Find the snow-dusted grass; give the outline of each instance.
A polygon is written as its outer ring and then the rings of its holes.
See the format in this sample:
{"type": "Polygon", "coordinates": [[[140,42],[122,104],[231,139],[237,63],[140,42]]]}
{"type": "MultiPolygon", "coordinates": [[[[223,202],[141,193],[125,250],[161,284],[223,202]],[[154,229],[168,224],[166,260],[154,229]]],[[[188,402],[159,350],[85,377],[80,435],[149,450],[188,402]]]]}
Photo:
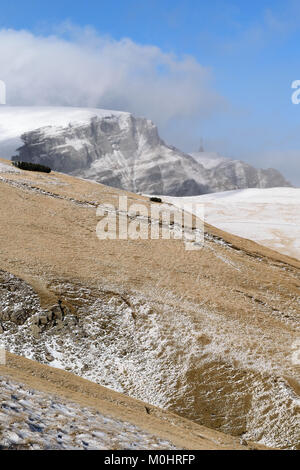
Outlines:
{"type": "Polygon", "coordinates": [[[0,396],[1,400],[0,415],[0,448],[20,448],[32,450],[47,449],[74,449],[97,450],[111,449],[115,450],[124,449],[176,449],[173,445],[169,442],[147,433],[135,425],[128,422],[107,416],[91,408],[84,407],[51,394],[46,394],[6,378],[0,378],[0,396]]]}
{"type": "MultiPolygon", "coordinates": [[[[197,322],[187,318],[187,312],[194,307],[187,302],[181,305],[185,312],[166,306],[164,312],[156,312],[142,299],[132,298],[128,304],[118,295],[99,297],[91,306],[92,291],[57,284],[57,291],[68,290],[72,303],[83,305],[77,311],[80,320],[76,322],[72,315],[67,315],[61,331],[58,326],[48,327],[35,339],[30,332],[30,324],[33,318],[13,330],[9,328],[0,336],[6,349],[61,369],[68,370],[80,376],[165,409],[177,399],[177,410],[187,413],[187,402],[190,409],[190,418],[195,419],[194,395],[198,401],[217,409],[226,396],[222,409],[225,415],[222,431],[230,434],[247,415],[246,437],[250,440],[257,441],[270,446],[293,448],[297,431],[297,400],[281,376],[291,371],[291,357],[287,357],[286,346],[291,340],[284,328],[275,346],[271,337],[258,344],[256,327],[245,322],[241,329],[241,323],[197,307],[197,322]],[[243,408],[251,389],[251,402],[248,409],[243,408]],[[286,429],[282,432],[283,424],[286,429]]],[[[166,303],[172,301],[165,296],[166,303]]]]}
{"type": "MultiPolygon", "coordinates": [[[[6,178],[2,188],[4,196],[2,233],[6,240],[3,264],[10,258],[15,270],[41,278],[54,297],[73,307],[62,323],[47,322],[37,333],[33,325],[35,305],[33,295],[22,283],[8,279],[0,296],[0,310],[19,320],[12,306],[23,298],[24,313],[34,314],[22,324],[6,320],[1,338],[7,350],[74,373],[162,408],[168,408],[209,427],[276,447],[294,448],[299,441],[297,414],[298,398],[282,377],[296,378],[296,367],[293,361],[299,308],[297,270],[286,264],[251,257],[215,236],[207,234],[205,247],[193,257],[178,249],[181,242],[156,244],[151,242],[127,244],[92,245],[96,219],[88,214],[93,211],[80,208],[73,204],[76,197],[83,202],[98,200],[100,204],[109,203],[107,187],[104,198],[87,182],[73,180],[74,188],[68,192],[56,186],[55,193],[34,174],[26,175],[33,186],[29,188],[17,174],[6,178]],[[24,198],[18,198],[14,220],[18,217],[18,226],[6,212],[8,201],[13,208],[16,197],[11,189],[13,183],[18,190],[23,189],[24,198]],[[28,213],[34,230],[30,229],[27,243],[23,244],[23,227],[27,227],[28,213]],[[39,255],[24,257],[33,244],[42,249],[39,255]],[[52,233],[66,228],[64,236],[51,239],[52,233]],[[11,239],[10,226],[15,227],[15,238],[11,239]],[[52,217],[53,213],[63,213],[64,218],[52,217]],[[51,230],[43,237],[50,220],[51,230]],[[19,250],[15,239],[22,240],[19,250]],[[130,275],[126,280],[125,267],[130,275]],[[93,286],[92,274],[97,281],[93,286]],[[40,203],[35,212],[36,200],[40,203]]],[[[71,183],[71,177],[55,176],[71,183]]],[[[118,194],[111,189],[113,202],[118,194]]]]}
{"type": "Polygon", "coordinates": [[[20,173],[20,170],[16,168],[11,165],[5,164],[1,162],[0,163],[0,173],[20,173]]]}
{"type": "Polygon", "coordinates": [[[200,203],[205,205],[205,218],[206,222],[232,234],[252,240],[287,255],[300,259],[300,188],[280,188],[260,189],[247,189],[222,192],[193,197],[180,198],[172,197],[163,197],[164,201],[169,202],[179,207],[186,203],[200,203]]]}

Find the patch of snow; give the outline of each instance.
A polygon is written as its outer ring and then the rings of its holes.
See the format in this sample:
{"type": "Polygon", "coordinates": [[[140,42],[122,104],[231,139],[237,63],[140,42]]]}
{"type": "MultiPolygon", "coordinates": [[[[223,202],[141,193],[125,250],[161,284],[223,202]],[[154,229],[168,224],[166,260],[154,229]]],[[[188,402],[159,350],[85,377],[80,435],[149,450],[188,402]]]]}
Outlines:
{"type": "Polygon", "coordinates": [[[47,394],[30,388],[5,377],[0,377],[0,448],[37,450],[66,449],[102,450],[145,449],[149,450],[159,449],[172,450],[176,449],[173,444],[156,436],[146,432],[135,425],[120,419],[107,416],[97,410],[81,406],[69,400],[63,399],[49,393],[47,394]]]}
{"type": "Polygon", "coordinates": [[[3,164],[5,163],[0,162],[0,173],[20,173],[20,170],[13,166],[8,164],[3,164]]]}
{"type": "Polygon", "coordinates": [[[229,191],[198,196],[181,198],[161,196],[163,200],[173,204],[178,207],[182,207],[186,203],[194,203],[196,208],[196,204],[204,204],[205,210],[205,221],[210,224],[225,231],[244,238],[249,239],[285,254],[300,260],[300,188],[281,188],[257,189],[258,188],[229,191]]]}

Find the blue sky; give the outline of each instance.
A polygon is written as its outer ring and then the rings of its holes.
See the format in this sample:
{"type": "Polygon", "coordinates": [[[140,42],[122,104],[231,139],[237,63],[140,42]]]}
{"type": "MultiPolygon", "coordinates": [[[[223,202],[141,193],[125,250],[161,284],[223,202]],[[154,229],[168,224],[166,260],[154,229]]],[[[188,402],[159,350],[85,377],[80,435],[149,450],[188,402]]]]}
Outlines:
{"type": "MultiPolygon", "coordinates": [[[[86,37],[86,27],[92,27],[92,36],[117,43],[127,37],[137,46],[157,46],[160,55],[153,66],[160,77],[156,85],[151,83],[147,76],[147,66],[140,70],[134,63],[131,51],[128,60],[139,70],[135,76],[131,73],[132,91],[128,95],[128,100],[114,89],[109,90],[110,101],[106,96],[99,101],[89,98],[89,105],[112,104],[120,109],[126,107],[157,121],[163,136],[167,141],[188,151],[195,150],[202,136],[208,150],[215,150],[230,156],[243,159],[258,166],[273,166],[278,168],[295,184],[300,185],[300,131],[300,105],[293,105],[291,101],[291,82],[300,78],[299,50],[300,38],[300,2],[291,0],[234,1],[214,0],[208,1],[190,0],[117,0],[113,2],[87,0],[83,2],[66,0],[49,2],[12,0],[1,6],[0,29],[27,30],[37,39],[36,48],[42,47],[40,38],[54,36],[68,42],[78,41],[78,35],[86,37]],[[157,98],[154,110],[141,96],[138,103],[131,104],[135,84],[142,95],[140,79],[143,74],[150,93],[156,93],[157,87],[167,83],[170,72],[173,91],[170,100],[178,100],[178,108],[166,110],[166,102],[157,98]],[[192,74],[195,66],[199,75],[199,90],[211,95],[208,101],[197,95],[197,83],[190,80],[183,89],[179,83],[186,81],[184,74],[192,74]],[[188,56],[196,64],[182,65],[188,56]],[[184,99],[190,85],[191,95],[184,99]],[[182,99],[182,115],[180,115],[180,99],[182,99]],[[168,56],[167,67],[163,53],[168,56]],[[192,107],[199,105],[199,113],[192,107]],[[174,58],[174,63],[169,64],[169,58],[174,58]],[[203,77],[199,68],[204,67],[203,77]]],[[[148,48],[145,57],[152,61],[152,54],[148,48]]],[[[152,74],[152,81],[157,79],[157,75],[152,74]]],[[[5,40],[10,41],[9,36],[2,36],[5,40]]],[[[0,73],[5,74],[5,70],[0,67],[0,73]]],[[[11,88],[16,87],[16,83],[12,82],[11,88]]],[[[18,59],[18,63],[26,59],[18,59]]]]}

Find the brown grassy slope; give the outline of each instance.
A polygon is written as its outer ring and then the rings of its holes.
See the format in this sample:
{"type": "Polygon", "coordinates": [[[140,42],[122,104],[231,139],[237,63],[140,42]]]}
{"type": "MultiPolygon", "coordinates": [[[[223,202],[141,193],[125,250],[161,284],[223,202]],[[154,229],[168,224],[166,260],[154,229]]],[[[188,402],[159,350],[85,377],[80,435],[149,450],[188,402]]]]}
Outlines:
{"type": "MultiPolygon", "coordinates": [[[[264,397],[272,388],[273,380],[279,377],[289,385],[289,393],[298,394],[299,368],[291,362],[291,346],[298,339],[300,278],[299,273],[300,262],[248,241],[225,233],[212,227],[205,227],[208,233],[222,238],[233,246],[222,246],[208,239],[202,251],[186,252],[183,242],[176,240],[112,240],[100,241],[96,236],[96,226],[99,220],[95,208],[98,204],[109,203],[118,205],[118,195],[127,194],[130,201],[149,203],[146,198],[54,172],[49,175],[22,171],[18,174],[0,174],[1,217],[0,232],[0,268],[24,279],[36,289],[45,307],[57,300],[56,282],[88,287],[96,292],[100,288],[122,291],[127,295],[138,293],[160,314],[166,325],[172,325],[173,319],[172,312],[183,311],[187,318],[206,333],[197,337],[200,350],[210,343],[219,345],[221,339],[226,346],[207,363],[194,358],[185,378],[189,388],[183,397],[180,393],[167,406],[192,419],[201,418],[201,423],[219,429],[242,434],[253,405],[253,394],[261,385],[266,368],[270,370],[271,378],[266,379],[264,397]],[[203,309],[207,312],[206,320],[199,316],[203,309]],[[238,416],[243,416],[242,424],[238,416]]],[[[267,403],[261,412],[260,427],[266,422],[264,413],[273,415],[268,428],[273,429],[277,411],[271,414],[267,403]]],[[[181,361],[180,355],[173,360],[181,361]]],[[[70,307],[77,308],[72,301],[70,307]]],[[[178,389],[183,386],[179,380],[178,389]]]]}
{"type": "Polygon", "coordinates": [[[26,384],[32,389],[56,395],[85,407],[90,407],[97,410],[106,415],[134,424],[142,430],[161,438],[170,441],[179,449],[220,450],[232,449],[236,450],[261,449],[265,447],[249,442],[245,445],[241,445],[238,439],[198,425],[175,414],[167,412],[143,402],[120,394],[61,370],[52,368],[9,353],[7,353],[7,366],[0,365],[0,372],[1,376],[12,378],[15,382],[26,384]],[[146,407],[150,413],[146,413],[146,407]]]}
{"type": "Polygon", "coordinates": [[[233,314],[231,304],[240,305],[243,312],[249,303],[247,299],[242,299],[240,293],[233,290],[240,287],[245,295],[257,290],[263,300],[266,288],[271,292],[277,292],[279,280],[284,296],[299,295],[299,273],[300,261],[292,259],[249,241],[225,233],[208,225],[208,231],[223,238],[237,248],[229,254],[233,263],[242,263],[249,268],[246,280],[236,272],[206,249],[187,253],[181,241],[167,240],[117,240],[99,241],[96,235],[96,226],[99,220],[94,209],[75,202],[92,202],[96,208],[97,204],[108,203],[118,205],[118,195],[128,195],[129,202],[142,202],[149,205],[147,198],[54,172],[49,175],[23,171],[19,174],[5,174],[0,178],[1,218],[0,236],[2,241],[0,259],[2,269],[11,272],[37,286],[43,298],[51,295],[47,288],[47,282],[51,277],[75,280],[96,285],[104,280],[114,283],[118,278],[127,289],[137,288],[149,292],[149,286],[156,286],[158,278],[160,289],[166,288],[201,304],[217,306],[233,314]],[[35,189],[40,189],[53,194],[43,195],[35,189]],[[221,289],[220,295],[215,296],[217,286],[221,289]],[[230,289],[230,300],[226,294],[230,289]],[[258,257],[261,263],[255,262],[258,257]],[[276,270],[276,266],[284,268],[276,270]],[[214,290],[213,296],[210,288],[214,290]]]}

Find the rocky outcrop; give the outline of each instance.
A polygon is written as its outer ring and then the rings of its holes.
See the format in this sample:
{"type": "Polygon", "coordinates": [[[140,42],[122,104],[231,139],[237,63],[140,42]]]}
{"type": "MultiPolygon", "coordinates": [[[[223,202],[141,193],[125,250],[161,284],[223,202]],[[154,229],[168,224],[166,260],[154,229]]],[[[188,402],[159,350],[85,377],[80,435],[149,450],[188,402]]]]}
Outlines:
{"type": "Polygon", "coordinates": [[[157,128],[150,120],[135,117],[128,113],[112,113],[91,117],[80,123],[73,122],[66,126],[49,126],[27,132],[22,135],[23,144],[18,150],[18,154],[12,159],[43,164],[55,170],[94,180],[107,185],[135,192],[179,196],[190,196],[219,191],[252,187],[263,188],[277,186],[291,186],[280,173],[273,169],[259,170],[243,162],[219,158],[217,166],[203,165],[200,160],[166,144],[159,136],[157,128]]]}
{"type": "Polygon", "coordinates": [[[24,326],[33,337],[39,338],[40,334],[52,328],[57,332],[61,330],[66,324],[76,325],[78,321],[76,316],[71,313],[69,308],[58,299],[58,303],[47,309],[41,307],[39,298],[31,286],[21,279],[11,274],[4,271],[0,271],[0,334],[10,335],[16,332],[18,326],[24,326]]]}
{"type": "Polygon", "coordinates": [[[23,325],[27,319],[34,315],[37,311],[41,310],[38,297],[32,288],[27,283],[11,274],[4,271],[0,271],[0,333],[8,329],[10,325],[23,325]]]}

